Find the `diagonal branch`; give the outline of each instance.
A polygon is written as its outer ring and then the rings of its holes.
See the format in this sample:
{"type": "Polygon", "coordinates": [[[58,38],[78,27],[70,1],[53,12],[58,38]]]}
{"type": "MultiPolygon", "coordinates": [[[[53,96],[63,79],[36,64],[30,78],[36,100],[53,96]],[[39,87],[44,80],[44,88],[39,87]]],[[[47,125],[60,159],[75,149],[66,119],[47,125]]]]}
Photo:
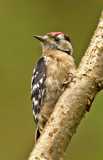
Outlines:
{"type": "Polygon", "coordinates": [[[38,141],[33,150],[29,158],[29,160],[58,160],[63,159],[63,155],[73,135],[76,131],[76,129],[85,113],[86,113],[86,110],[89,110],[93,100],[94,99],[96,94],[103,88],[103,12],[102,14],[99,23],[93,37],[87,50],[80,63],[79,67],[78,67],[76,75],[70,85],[69,88],[67,88],[59,99],[55,107],[55,109],[45,127],[44,130],[43,134],[38,141]]]}

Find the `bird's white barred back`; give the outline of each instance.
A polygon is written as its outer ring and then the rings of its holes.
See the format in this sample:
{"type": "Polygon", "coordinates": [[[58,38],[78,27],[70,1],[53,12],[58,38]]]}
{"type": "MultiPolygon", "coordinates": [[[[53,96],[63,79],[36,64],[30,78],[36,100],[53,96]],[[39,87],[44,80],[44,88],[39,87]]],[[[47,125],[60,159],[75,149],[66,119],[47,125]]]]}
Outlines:
{"type": "Polygon", "coordinates": [[[32,109],[34,118],[37,123],[38,121],[38,117],[42,106],[43,100],[45,93],[45,87],[46,71],[46,67],[45,58],[43,57],[41,57],[37,63],[37,65],[33,72],[31,84],[31,91],[32,105],[32,109]]]}

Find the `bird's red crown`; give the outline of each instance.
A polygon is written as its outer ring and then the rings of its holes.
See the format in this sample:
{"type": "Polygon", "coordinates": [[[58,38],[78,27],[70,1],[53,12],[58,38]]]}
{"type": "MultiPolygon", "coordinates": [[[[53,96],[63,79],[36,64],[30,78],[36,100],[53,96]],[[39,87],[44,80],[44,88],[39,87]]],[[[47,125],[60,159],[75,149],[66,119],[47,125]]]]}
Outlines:
{"type": "Polygon", "coordinates": [[[65,34],[62,32],[49,32],[48,35],[54,36],[63,35],[65,34]]]}

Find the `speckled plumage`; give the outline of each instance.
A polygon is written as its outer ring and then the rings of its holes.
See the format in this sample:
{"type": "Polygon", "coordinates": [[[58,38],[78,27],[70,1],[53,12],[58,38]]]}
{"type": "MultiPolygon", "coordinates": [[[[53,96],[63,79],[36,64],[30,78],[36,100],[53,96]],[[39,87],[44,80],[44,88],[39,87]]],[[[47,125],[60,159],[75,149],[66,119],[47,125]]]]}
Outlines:
{"type": "MultiPolygon", "coordinates": [[[[33,111],[33,115],[35,119],[37,124],[36,139],[37,140],[42,133],[44,127],[50,116],[50,115],[53,111],[55,105],[58,99],[64,90],[66,84],[67,84],[70,82],[75,71],[75,66],[74,61],[72,55],[72,49],[69,39],[68,41],[64,39],[60,42],[60,45],[57,49],[57,46],[53,48],[53,45],[55,45],[54,40],[48,38],[48,41],[45,45],[43,41],[43,52],[42,56],[38,62],[37,61],[37,65],[35,71],[33,72],[31,89],[32,95],[33,111]],[[66,41],[65,45],[71,46],[67,48],[63,47],[64,44],[61,45],[62,41],[66,41]],[[67,54],[66,50],[70,51],[67,54]],[[51,44],[52,46],[52,47],[50,46],[51,44]]],[[[64,33],[58,32],[55,32],[51,33],[50,37],[58,38],[57,35],[60,38],[62,38],[63,34],[64,33]],[[62,35],[61,37],[60,36],[61,35],[62,35]]]]}

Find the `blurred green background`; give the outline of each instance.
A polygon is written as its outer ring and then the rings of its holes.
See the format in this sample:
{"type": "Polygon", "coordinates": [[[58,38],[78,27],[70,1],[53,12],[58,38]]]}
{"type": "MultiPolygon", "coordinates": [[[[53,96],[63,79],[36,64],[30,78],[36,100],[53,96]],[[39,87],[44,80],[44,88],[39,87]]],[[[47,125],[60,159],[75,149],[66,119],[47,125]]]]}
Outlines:
{"type": "MultiPolygon", "coordinates": [[[[62,31],[69,34],[72,40],[73,45],[74,49],[74,55],[76,59],[76,63],[79,63],[80,59],[86,48],[93,33],[99,18],[101,11],[103,8],[103,0],[88,0],[84,1],[80,0],[43,0],[8,0],[0,0],[0,100],[0,160],[26,160],[29,154],[32,149],[34,142],[34,124],[32,116],[30,96],[30,87],[31,77],[33,65],[36,61],[40,55],[40,46],[38,42],[33,40],[32,34],[44,34],[51,31],[62,31]]],[[[65,155],[65,160],[92,160],[103,160],[103,91],[97,95],[97,96],[92,106],[90,113],[86,115],[84,120],[81,123],[78,129],[76,134],[73,138],[70,146],[65,155]]]]}

